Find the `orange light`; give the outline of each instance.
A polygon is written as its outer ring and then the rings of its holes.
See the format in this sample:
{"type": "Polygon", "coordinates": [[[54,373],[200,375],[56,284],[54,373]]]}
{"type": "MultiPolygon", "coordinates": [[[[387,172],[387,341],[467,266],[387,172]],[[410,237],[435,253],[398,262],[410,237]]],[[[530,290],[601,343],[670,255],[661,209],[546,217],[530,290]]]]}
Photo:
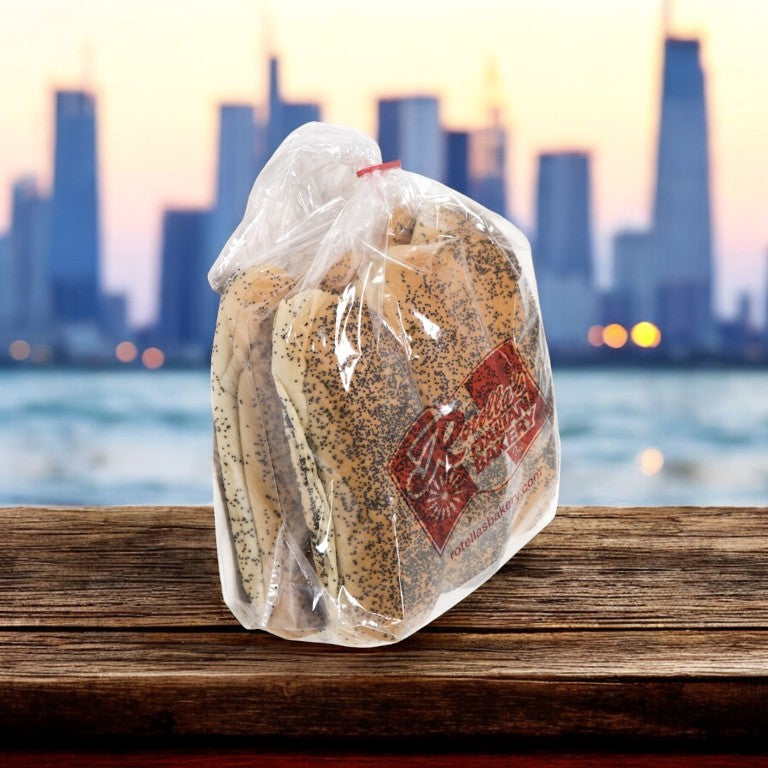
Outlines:
{"type": "Polygon", "coordinates": [[[30,354],[30,346],[28,342],[24,340],[19,339],[12,342],[9,347],[9,354],[12,359],[18,361],[26,360],[30,354]]]}
{"type": "Polygon", "coordinates": [[[154,347],[149,347],[142,352],[141,360],[144,366],[150,369],[156,369],[162,366],[165,361],[165,356],[161,349],[154,347]]]}
{"type": "Polygon", "coordinates": [[[659,328],[653,323],[647,321],[643,321],[636,324],[631,330],[631,339],[636,345],[645,348],[655,348],[660,344],[661,338],[661,333],[659,328]]]}
{"type": "Polygon", "coordinates": [[[150,347],[143,351],[141,360],[144,366],[150,369],[156,369],[161,367],[165,361],[164,353],[158,347],[150,347]]]}
{"type": "Polygon", "coordinates": [[[138,352],[136,345],[129,341],[123,341],[118,344],[115,349],[115,355],[118,361],[124,363],[128,363],[132,362],[136,359],[138,352]]]}
{"type": "Polygon", "coordinates": [[[589,328],[587,335],[587,339],[590,345],[597,347],[604,345],[603,336],[604,327],[601,325],[594,325],[589,328]]]}
{"type": "Polygon", "coordinates": [[[603,342],[608,346],[615,349],[623,347],[626,343],[628,339],[628,334],[626,329],[620,324],[613,323],[605,327],[602,334],[603,342]]]}
{"type": "Polygon", "coordinates": [[[637,460],[640,471],[647,476],[652,476],[658,474],[662,469],[664,462],[664,457],[661,451],[656,448],[647,448],[639,454],[637,460]]]}

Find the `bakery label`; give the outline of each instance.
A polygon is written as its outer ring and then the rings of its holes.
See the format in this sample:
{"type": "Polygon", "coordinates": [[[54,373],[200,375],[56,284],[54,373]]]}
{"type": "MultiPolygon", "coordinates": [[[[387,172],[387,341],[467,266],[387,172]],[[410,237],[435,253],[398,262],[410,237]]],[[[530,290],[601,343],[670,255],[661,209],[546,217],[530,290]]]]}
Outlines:
{"type": "Polygon", "coordinates": [[[477,494],[497,490],[508,484],[531,444],[550,414],[550,410],[512,339],[508,339],[487,355],[463,382],[450,405],[427,407],[411,425],[389,462],[388,470],[405,501],[416,517],[440,556],[466,507],[477,494]],[[472,399],[463,412],[456,404],[465,399],[464,389],[472,399]]]}

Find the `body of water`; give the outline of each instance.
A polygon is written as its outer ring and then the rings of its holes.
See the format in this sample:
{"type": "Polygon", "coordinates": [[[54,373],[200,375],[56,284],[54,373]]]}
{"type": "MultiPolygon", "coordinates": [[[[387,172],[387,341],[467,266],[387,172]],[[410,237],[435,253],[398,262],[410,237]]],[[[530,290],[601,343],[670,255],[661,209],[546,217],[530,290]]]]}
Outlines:
{"type": "MultiPolygon", "coordinates": [[[[120,505],[125,504],[206,504],[211,502],[211,425],[208,374],[204,371],[116,371],[94,372],[37,369],[0,371],[0,504],[120,505]]],[[[768,505],[768,372],[649,370],[562,370],[556,374],[556,395],[562,442],[561,504],[648,505],[768,505]]]]}

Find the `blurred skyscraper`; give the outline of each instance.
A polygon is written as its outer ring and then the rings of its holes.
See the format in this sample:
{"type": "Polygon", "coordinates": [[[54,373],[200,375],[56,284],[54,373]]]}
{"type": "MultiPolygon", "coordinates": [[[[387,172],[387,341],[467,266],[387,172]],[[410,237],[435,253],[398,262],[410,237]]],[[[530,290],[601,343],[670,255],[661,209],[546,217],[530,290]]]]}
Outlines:
{"type": "MultiPolygon", "coordinates": [[[[219,126],[215,199],[210,215],[206,220],[207,229],[204,236],[204,247],[199,248],[203,261],[209,268],[243,217],[251,187],[265,159],[266,125],[257,121],[253,106],[242,104],[224,104],[219,106],[219,126]]],[[[213,328],[218,307],[218,295],[209,287],[207,291],[198,294],[198,332],[206,322],[213,328]]]]}
{"type": "Polygon", "coordinates": [[[50,283],[48,270],[49,224],[49,200],[40,193],[35,179],[28,177],[15,182],[12,191],[12,203],[7,272],[3,279],[7,281],[9,303],[7,313],[10,329],[16,334],[40,339],[48,332],[50,323],[50,283]]]}
{"type": "Polygon", "coordinates": [[[445,183],[454,190],[466,195],[470,195],[469,170],[469,133],[465,131],[448,131],[445,135],[446,158],[445,163],[446,172],[445,183]]]}
{"type": "Polygon", "coordinates": [[[250,191],[257,172],[257,130],[253,106],[226,104],[219,107],[219,128],[218,155],[215,202],[211,218],[211,227],[212,244],[211,262],[243,217],[250,191]]]}
{"type": "Polygon", "coordinates": [[[267,158],[270,157],[287,135],[306,122],[317,121],[321,119],[320,105],[313,102],[287,102],[283,100],[280,90],[279,71],[279,60],[272,56],[269,61],[269,113],[266,133],[267,137],[267,158]]]}
{"type": "Polygon", "coordinates": [[[381,99],[378,103],[378,141],[384,161],[399,160],[404,169],[441,181],[445,180],[445,136],[440,123],[438,98],[429,96],[394,99],[381,99]]]}
{"type": "Polygon", "coordinates": [[[715,343],[715,326],[712,308],[713,269],[708,128],[704,76],[700,62],[699,40],[667,37],[665,41],[661,112],[658,141],[656,186],[653,215],[656,259],[653,270],[656,278],[656,312],[651,319],[661,327],[665,349],[673,351],[711,350],[715,343]]]}
{"type": "Polygon", "coordinates": [[[470,136],[469,155],[470,183],[470,196],[487,208],[503,216],[508,216],[508,204],[506,190],[506,163],[507,159],[506,138],[506,130],[501,119],[503,95],[496,63],[492,61],[488,71],[487,84],[488,124],[472,132],[470,136]]]}
{"type": "Polygon", "coordinates": [[[101,312],[100,325],[107,339],[114,341],[123,340],[131,337],[133,333],[129,326],[128,319],[128,305],[126,293],[104,292],[101,298],[101,312]]]}
{"type": "Polygon", "coordinates": [[[764,342],[768,352],[768,249],[766,253],[765,263],[766,265],[764,283],[764,321],[763,328],[764,342]]]}
{"type": "Polygon", "coordinates": [[[176,209],[165,211],[163,215],[160,300],[160,320],[157,336],[157,342],[164,346],[167,356],[199,359],[208,352],[213,335],[215,318],[201,311],[201,307],[208,305],[207,299],[211,294],[215,296],[207,281],[207,274],[211,260],[206,247],[209,212],[201,209],[176,209]]]}
{"type": "Polygon", "coordinates": [[[656,316],[656,293],[657,289],[654,268],[656,261],[655,243],[652,233],[644,230],[621,230],[613,238],[613,312],[602,320],[606,323],[618,323],[629,327],[639,322],[653,320],[656,316]]]}
{"type": "Polygon", "coordinates": [[[99,315],[100,237],[97,156],[97,134],[95,100],[91,94],[80,90],[62,90],[55,93],[55,135],[53,189],[50,232],[49,267],[52,289],[53,315],[63,322],[97,322],[99,315]]]}
{"type": "Polygon", "coordinates": [[[273,56],[269,58],[268,99],[267,144],[267,155],[271,156],[283,139],[282,128],[282,101],[280,92],[279,71],[279,63],[277,58],[273,56]]]}
{"type": "Polygon", "coordinates": [[[552,350],[563,355],[578,355],[587,347],[587,331],[597,318],[597,299],[594,284],[589,155],[581,152],[542,153],[539,157],[536,205],[536,238],[534,257],[542,309],[548,342],[552,350]]]}
{"type": "Polygon", "coordinates": [[[507,216],[507,203],[505,169],[506,163],[506,137],[504,128],[495,120],[491,125],[474,131],[470,134],[469,155],[470,189],[469,195],[483,206],[503,216],[507,216]]]}
{"type": "Polygon", "coordinates": [[[10,277],[11,273],[11,239],[9,233],[2,233],[0,237],[0,342],[4,345],[9,342],[12,331],[12,298],[13,294],[10,277]]]}

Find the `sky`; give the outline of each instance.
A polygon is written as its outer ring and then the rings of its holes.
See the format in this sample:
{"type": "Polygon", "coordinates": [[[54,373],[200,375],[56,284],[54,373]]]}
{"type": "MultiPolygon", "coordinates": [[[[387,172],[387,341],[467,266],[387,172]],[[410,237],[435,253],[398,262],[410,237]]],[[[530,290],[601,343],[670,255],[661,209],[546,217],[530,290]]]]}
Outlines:
{"type": "MultiPolygon", "coordinates": [[[[474,128],[484,124],[493,92],[487,74],[495,61],[509,144],[509,190],[514,219],[532,236],[536,156],[540,151],[581,148],[591,153],[597,267],[601,282],[609,280],[610,239],[619,228],[648,225],[652,199],[661,66],[662,0],[431,0],[271,0],[0,0],[0,232],[8,226],[10,186],[15,178],[32,174],[46,190],[51,184],[54,88],[87,86],[97,94],[104,283],[109,290],[129,292],[131,320],[147,323],[156,310],[162,208],[211,205],[214,181],[218,103],[229,101],[265,104],[267,39],[281,59],[283,92],[286,98],[321,101],[325,120],[349,125],[374,134],[377,96],[431,93],[441,96],[441,118],[449,128],[474,128]]],[[[709,103],[718,310],[725,315],[734,312],[738,291],[749,290],[761,320],[768,277],[768,104],[768,0],[676,0],[669,14],[674,35],[701,37],[709,103]]]]}

